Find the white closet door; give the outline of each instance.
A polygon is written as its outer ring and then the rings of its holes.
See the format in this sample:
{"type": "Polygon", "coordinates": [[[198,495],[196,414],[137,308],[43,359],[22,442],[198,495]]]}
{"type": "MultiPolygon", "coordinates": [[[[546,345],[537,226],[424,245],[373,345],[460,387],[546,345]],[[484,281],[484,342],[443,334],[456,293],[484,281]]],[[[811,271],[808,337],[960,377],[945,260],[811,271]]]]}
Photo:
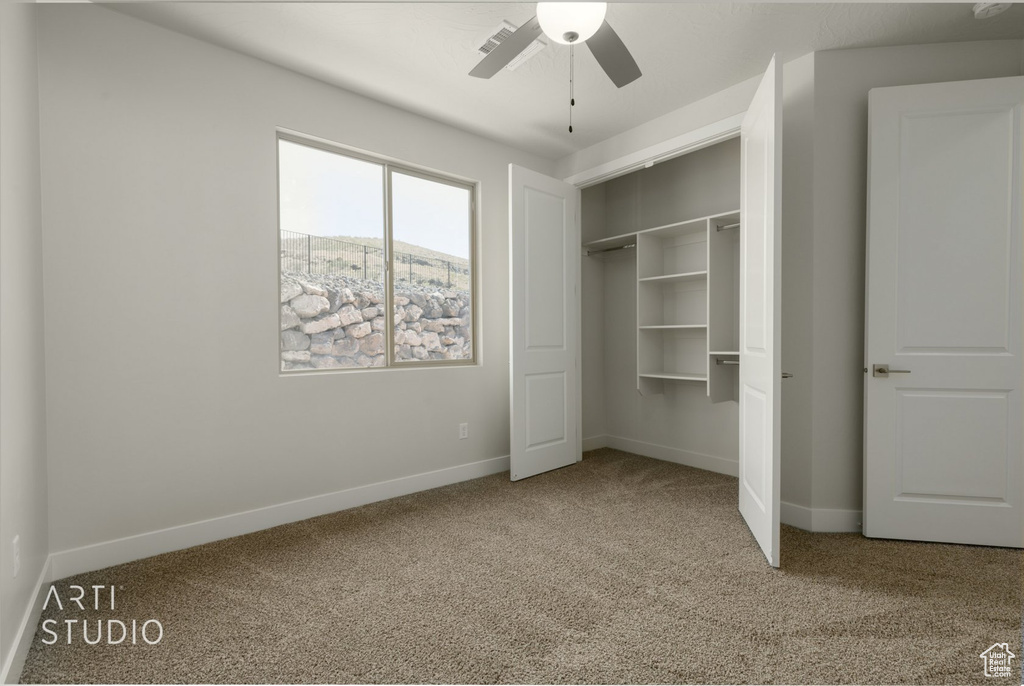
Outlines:
{"type": "Polygon", "coordinates": [[[781,68],[773,57],[742,123],[741,132],[740,321],[739,414],[739,510],[771,565],[779,567],[780,507],[780,270],[782,91],[781,68]]]}
{"type": "Polygon", "coordinates": [[[869,186],[866,315],[864,535],[874,537],[1024,547],[1024,445],[1022,441],[1022,276],[1024,220],[1022,213],[1022,151],[1024,147],[1024,77],[872,89],[869,99],[869,186]]]}
{"type": "Polygon", "coordinates": [[[579,191],[569,184],[510,164],[511,342],[511,480],[518,480],[577,462],[581,459],[578,408],[578,331],[579,313],[577,288],[580,238],[578,219],[579,191]]]}

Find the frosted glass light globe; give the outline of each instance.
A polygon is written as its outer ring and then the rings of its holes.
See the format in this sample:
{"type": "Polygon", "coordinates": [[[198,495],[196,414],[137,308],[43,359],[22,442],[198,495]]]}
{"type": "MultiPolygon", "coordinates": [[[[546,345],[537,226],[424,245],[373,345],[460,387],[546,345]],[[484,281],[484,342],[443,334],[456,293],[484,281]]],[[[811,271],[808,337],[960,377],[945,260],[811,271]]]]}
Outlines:
{"type": "Polygon", "coordinates": [[[537,6],[537,18],[545,35],[560,44],[582,43],[594,35],[604,22],[607,6],[607,2],[539,2],[537,6]]]}

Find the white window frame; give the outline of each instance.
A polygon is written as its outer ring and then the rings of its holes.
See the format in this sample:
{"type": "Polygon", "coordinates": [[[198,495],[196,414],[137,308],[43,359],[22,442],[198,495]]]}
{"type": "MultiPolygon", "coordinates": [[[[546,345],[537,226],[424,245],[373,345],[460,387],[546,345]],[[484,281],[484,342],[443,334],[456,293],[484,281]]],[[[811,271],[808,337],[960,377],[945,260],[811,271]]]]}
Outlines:
{"type": "Polygon", "coordinates": [[[384,210],[384,247],[385,365],[380,367],[357,367],[285,370],[281,368],[282,345],[280,338],[281,307],[278,307],[279,346],[277,363],[280,374],[289,376],[314,373],[357,372],[471,366],[478,365],[478,310],[477,305],[478,263],[477,242],[479,182],[415,165],[391,158],[348,147],[337,143],[291,131],[278,129],[275,141],[275,154],[277,161],[277,184],[278,200],[277,223],[277,276],[279,288],[282,278],[281,259],[280,152],[280,142],[284,141],[379,165],[383,168],[382,178],[384,210]],[[392,194],[392,172],[399,173],[467,190],[469,194],[469,242],[471,343],[471,355],[466,358],[447,360],[396,360],[394,346],[395,329],[394,314],[394,269],[392,194]]]}

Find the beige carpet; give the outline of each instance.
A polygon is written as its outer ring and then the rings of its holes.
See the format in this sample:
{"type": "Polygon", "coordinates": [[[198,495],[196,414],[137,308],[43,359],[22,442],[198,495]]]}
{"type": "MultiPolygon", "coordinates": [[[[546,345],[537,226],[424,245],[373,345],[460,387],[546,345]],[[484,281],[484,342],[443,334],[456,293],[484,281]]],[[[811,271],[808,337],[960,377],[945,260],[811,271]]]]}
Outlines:
{"type": "Polygon", "coordinates": [[[1006,641],[1021,656],[1022,553],[1003,549],[871,540],[850,534],[811,534],[784,527],[782,570],[769,569],[737,512],[735,478],[603,449],[574,466],[514,484],[505,473],[62,580],[57,586],[66,600],[68,585],[117,584],[115,611],[48,610],[44,616],[62,622],[57,645],[42,645],[49,635],[38,631],[22,677],[25,682],[306,682],[887,683],[1021,683],[1018,661],[1011,679],[985,679],[979,654],[993,643],[1006,641]],[[159,619],[165,634],[159,645],[84,645],[79,628],[67,646],[63,621],[88,618],[93,639],[96,619],[159,619]]]}

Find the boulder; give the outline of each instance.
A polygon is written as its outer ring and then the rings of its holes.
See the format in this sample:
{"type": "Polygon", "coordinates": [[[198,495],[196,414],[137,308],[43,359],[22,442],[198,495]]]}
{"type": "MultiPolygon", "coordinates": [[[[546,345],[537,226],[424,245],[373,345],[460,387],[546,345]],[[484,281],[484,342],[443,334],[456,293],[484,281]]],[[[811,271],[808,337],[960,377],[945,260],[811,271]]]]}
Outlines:
{"type": "Polygon", "coordinates": [[[281,333],[282,350],[287,351],[299,351],[308,349],[310,344],[310,337],[303,333],[293,329],[289,329],[281,333]]]}
{"type": "Polygon", "coordinates": [[[425,348],[421,346],[416,346],[411,348],[412,357],[417,360],[424,360],[428,358],[429,354],[425,348]]]}
{"type": "Polygon", "coordinates": [[[310,360],[313,367],[319,369],[323,369],[338,368],[342,366],[338,360],[333,357],[329,356],[313,355],[310,360]]]}
{"type": "Polygon", "coordinates": [[[406,305],[404,320],[408,322],[412,322],[420,320],[423,314],[423,309],[415,304],[406,305]]]}
{"type": "Polygon", "coordinates": [[[360,351],[369,356],[375,356],[383,353],[385,341],[383,333],[372,333],[362,338],[360,344],[360,351]]]}
{"type": "Polygon", "coordinates": [[[324,355],[328,355],[332,354],[332,350],[334,339],[334,331],[328,331],[319,333],[312,334],[309,351],[313,354],[324,355]]]}
{"type": "Polygon", "coordinates": [[[306,294],[325,297],[328,295],[328,291],[323,287],[305,282],[300,282],[301,287],[306,294]]]}
{"type": "Polygon", "coordinates": [[[283,362],[298,363],[305,363],[310,362],[311,356],[310,351],[306,350],[304,351],[282,351],[281,358],[283,362]]]}
{"type": "Polygon", "coordinates": [[[319,317],[315,319],[304,322],[301,327],[303,332],[309,334],[319,333],[327,330],[336,328],[340,326],[339,315],[336,313],[319,317]]]}
{"type": "Polygon", "coordinates": [[[461,307],[460,302],[450,299],[445,301],[442,307],[444,317],[458,317],[461,307]]]}
{"type": "Polygon", "coordinates": [[[427,332],[423,334],[422,341],[422,345],[431,352],[443,350],[437,333],[431,332],[427,332]]]}
{"type": "Polygon", "coordinates": [[[410,301],[408,297],[396,294],[393,297],[394,306],[399,307],[403,307],[409,304],[410,301]]]}
{"type": "MultiPolygon", "coordinates": [[[[403,340],[400,342],[412,346],[419,346],[422,342],[422,338],[419,333],[411,330],[405,330],[403,340]]],[[[399,342],[396,336],[396,343],[400,343],[399,342]]]]}
{"type": "Polygon", "coordinates": [[[285,303],[302,294],[303,292],[302,288],[297,283],[290,281],[282,281],[280,288],[280,302],[285,303]]]}
{"type": "Polygon", "coordinates": [[[345,304],[338,310],[337,315],[339,319],[340,326],[346,326],[363,321],[362,313],[351,304],[345,304]]]}
{"type": "Polygon", "coordinates": [[[337,312],[344,303],[342,299],[342,294],[340,290],[329,289],[328,292],[327,298],[329,302],[329,307],[328,312],[332,313],[337,312]]]}
{"type": "Polygon", "coordinates": [[[385,327],[385,318],[382,316],[378,316],[372,320],[371,325],[372,330],[377,331],[384,331],[385,327]]]}
{"type": "Polygon", "coordinates": [[[442,333],[444,330],[444,326],[437,320],[428,320],[421,322],[423,331],[437,333],[442,333]]]}
{"type": "Polygon", "coordinates": [[[426,302],[426,298],[423,294],[412,292],[408,294],[410,302],[417,306],[421,308],[425,306],[426,302]]]}
{"type": "Polygon", "coordinates": [[[282,305],[281,310],[280,325],[282,330],[290,329],[298,326],[301,322],[299,317],[289,305],[282,305]]]}
{"type": "Polygon", "coordinates": [[[378,309],[375,305],[370,307],[364,308],[361,312],[362,317],[364,321],[370,321],[377,317],[379,313],[378,309]]]}
{"type": "Polygon", "coordinates": [[[349,326],[345,330],[348,337],[358,339],[366,336],[371,333],[371,326],[369,322],[363,322],[349,326]]]}
{"type": "Polygon", "coordinates": [[[331,353],[334,357],[348,357],[357,353],[359,349],[360,345],[358,340],[353,338],[349,338],[336,341],[335,340],[331,353]]]}
{"type": "Polygon", "coordinates": [[[304,319],[314,317],[325,312],[329,309],[330,304],[327,298],[319,295],[315,295],[303,294],[291,299],[289,304],[295,313],[300,317],[304,319]]]}

